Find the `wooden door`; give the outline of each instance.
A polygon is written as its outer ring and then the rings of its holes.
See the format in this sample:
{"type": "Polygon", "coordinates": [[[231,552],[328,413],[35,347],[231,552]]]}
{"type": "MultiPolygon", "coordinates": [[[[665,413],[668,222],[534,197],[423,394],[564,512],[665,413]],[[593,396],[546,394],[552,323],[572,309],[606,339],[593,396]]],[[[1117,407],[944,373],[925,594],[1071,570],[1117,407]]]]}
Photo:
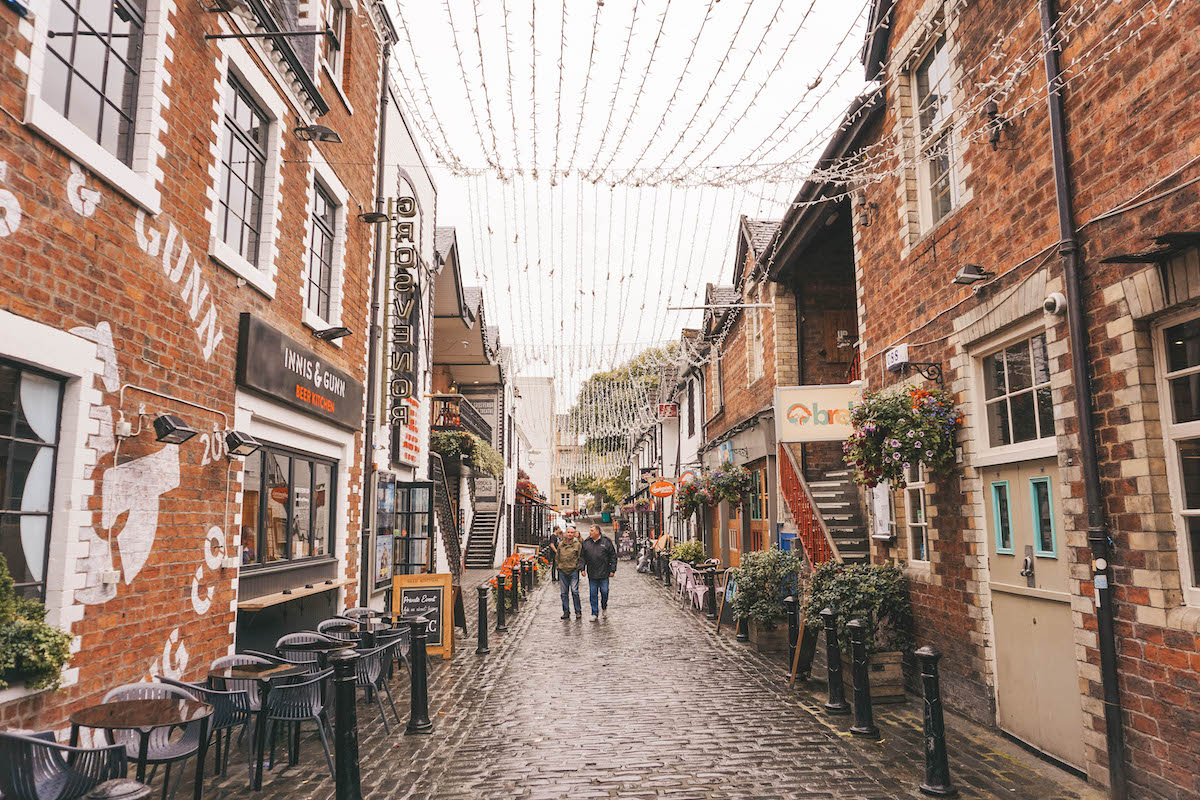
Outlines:
{"type": "Polygon", "coordinates": [[[730,509],[726,527],[726,538],[728,542],[728,551],[729,555],[728,562],[728,567],[735,567],[740,566],[742,530],[742,515],[740,506],[730,503],[723,504],[730,509]]]}
{"type": "Polygon", "coordinates": [[[1030,745],[1079,769],[1084,766],[1083,722],[1064,537],[1057,460],[1050,458],[983,469],[992,612],[995,633],[997,714],[1000,727],[1030,745]]]}

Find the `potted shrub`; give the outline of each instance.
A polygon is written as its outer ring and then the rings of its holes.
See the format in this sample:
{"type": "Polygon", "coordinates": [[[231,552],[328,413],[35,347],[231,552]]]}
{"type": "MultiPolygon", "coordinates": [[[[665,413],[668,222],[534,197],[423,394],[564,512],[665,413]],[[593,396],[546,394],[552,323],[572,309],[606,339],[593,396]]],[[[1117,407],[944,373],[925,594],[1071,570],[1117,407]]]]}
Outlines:
{"type": "Polygon", "coordinates": [[[906,580],[900,568],[894,565],[847,565],[835,562],[827,562],[814,569],[805,613],[808,620],[820,620],[819,612],[827,606],[837,612],[838,634],[847,681],[852,683],[850,666],[851,648],[847,623],[856,618],[867,623],[866,648],[868,654],[872,701],[878,702],[901,702],[905,699],[902,668],[903,655],[913,650],[913,613],[906,580]]]}
{"type": "Polygon", "coordinates": [[[0,554],[0,689],[7,688],[10,683],[22,682],[28,689],[56,688],[60,683],[62,669],[70,659],[69,647],[71,636],[45,623],[46,608],[38,601],[16,596],[13,581],[4,557],[0,554]]]}
{"type": "Polygon", "coordinates": [[[674,547],[671,554],[672,559],[685,562],[694,565],[703,561],[706,559],[703,543],[698,540],[691,540],[682,542],[674,547]]]}
{"type": "Polygon", "coordinates": [[[783,551],[775,547],[768,550],[743,553],[740,564],[732,573],[737,585],[733,601],[733,614],[735,618],[748,620],[750,640],[761,653],[778,653],[787,651],[787,627],[782,600],[795,590],[797,578],[803,562],[798,551],[783,551]]]}
{"type": "Polygon", "coordinates": [[[906,473],[911,464],[924,463],[926,470],[933,473],[943,472],[954,463],[957,428],[962,424],[962,415],[955,407],[951,394],[943,389],[926,390],[911,387],[905,392],[867,392],[862,401],[851,410],[852,431],[843,446],[845,463],[853,470],[857,483],[872,487],[883,481],[889,481],[893,486],[902,487],[906,484],[906,473]]]}

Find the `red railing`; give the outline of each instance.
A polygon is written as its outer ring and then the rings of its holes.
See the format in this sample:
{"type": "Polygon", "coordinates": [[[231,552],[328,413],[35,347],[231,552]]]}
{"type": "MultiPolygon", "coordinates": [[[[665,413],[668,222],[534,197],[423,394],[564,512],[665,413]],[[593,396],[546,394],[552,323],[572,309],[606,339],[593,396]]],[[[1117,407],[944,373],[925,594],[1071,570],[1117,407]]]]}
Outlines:
{"type": "Polygon", "coordinates": [[[861,352],[856,345],[850,368],[847,373],[846,383],[851,383],[861,379],[861,352]]]}
{"type": "Polygon", "coordinates": [[[782,494],[792,516],[807,558],[814,567],[832,560],[840,562],[842,559],[791,454],[785,443],[780,443],[778,460],[780,472],[780,483],[782,494]]]}

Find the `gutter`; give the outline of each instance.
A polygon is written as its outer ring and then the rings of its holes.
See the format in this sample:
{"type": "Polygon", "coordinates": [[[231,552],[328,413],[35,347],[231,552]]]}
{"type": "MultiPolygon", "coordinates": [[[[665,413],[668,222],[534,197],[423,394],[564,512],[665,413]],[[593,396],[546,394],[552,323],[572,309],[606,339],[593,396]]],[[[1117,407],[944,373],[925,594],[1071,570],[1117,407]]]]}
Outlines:
{"type": "Polygon", "coordinates": [[[1047,90],[1047,95],[1060,240],[1058,246],[1063,268],[1071,354],[1071,368],[1079,432],[1082,472],[1088,521],[1087,538],[1093,557],[1093,579],[1095,590],[1098,643],[1104,710],[1110,795],[1115,800],[1125,800],[1128,795],[1124,742],[1118,676],[1110,554],[1111,542],[1106,529],[1097,455],[1093,406],[1087,359],[1089,339],[1085,320],[1078,260],[1079,245],[1076,235],[1066,151],[1066,140],[1062,96],[1062,78],[1054,32],[1059,17],[1053,0],[1039,0],[1047,90]]]}
{"type": "MultiPolygon", "coordinates": [[[[361,580],[360,599],[365,605],[373,583],[371,564],[367,545],[374,528],[374,496],[372,489],[376,472],[374,459],[377,403],[375,396],[378,384],[379,341],[383,333],[378,322],[381,304],[380,285],[383,272],[384,246],[384,227],[382,223],[375,223],[374,245],[375,251],[372,267],[372,279],[368,365],[367,403],[364,428],[363,503],[360,551],[360,574],[361,580]]],[[[388,72],[391,54],[391,40],[384,43],[380,79],[380,93],[375,212],[384,213],[386,116],[389,99],[388,72]]]]}

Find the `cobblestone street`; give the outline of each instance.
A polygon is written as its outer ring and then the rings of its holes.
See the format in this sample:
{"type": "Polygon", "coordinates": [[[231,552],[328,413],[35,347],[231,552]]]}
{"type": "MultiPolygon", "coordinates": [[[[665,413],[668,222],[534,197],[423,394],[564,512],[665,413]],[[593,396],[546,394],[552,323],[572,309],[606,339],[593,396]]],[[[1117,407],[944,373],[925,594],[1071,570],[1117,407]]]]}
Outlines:
{"type": "MultiPolygon", "coordinates": [[[[428,737],[385,736],[374,708],[359,704],[363,790],[368,798],[712,797],[878,798],[921,797],[915,788],[922,778],[920,704],[912,697],[904,706],[876,707],[882,742],[867,742],[848,736],[849,718],[829,718],[819,709],[824,698],[819,684],[790,691],[781,678],[783,664],[763,657],[678,604],[658,582],[624,562],[614,582],[609,616],[595,623],[588,620],[585,585],[583,620],[561,621],[557,586],[540,586],[502,637],[492,633],[490,655],[474,655],[474,590],[466,591],[472,638],[464,641],[452,662],[431,661],[430,695],[434,732],[428,737]]],[[[1080,781],[1040,763],[1017,748],[955,717],[948,717],[952,770],[963,797],[1039,799],[1099,797],[1080,781]]],[[[333,791],[316,741],[306,738],[301,766],[268,772],[263,798],[330,797],[333,791]]],[[[223,780],[210,797],[248,797],[243,772],[223,780]]],[[[407,718],[407,686],[395,692],[402,717],[407,718]]],[[[478,584],[485,575],[472,571],[463,584],[478,584]]]]}

